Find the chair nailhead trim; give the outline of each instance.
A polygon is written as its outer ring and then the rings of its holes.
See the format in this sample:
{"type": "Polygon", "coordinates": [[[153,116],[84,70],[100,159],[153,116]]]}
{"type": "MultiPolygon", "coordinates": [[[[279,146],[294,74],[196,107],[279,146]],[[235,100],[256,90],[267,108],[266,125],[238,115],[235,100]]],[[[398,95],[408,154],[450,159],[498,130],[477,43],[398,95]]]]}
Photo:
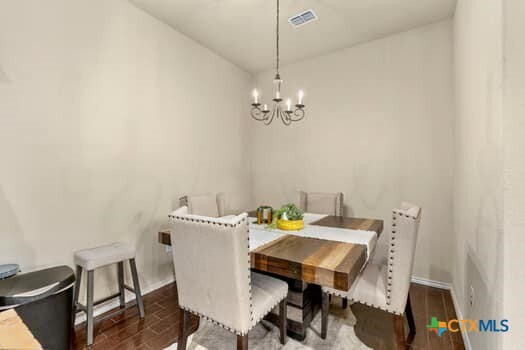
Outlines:
{"type": "Polygon", "coordinates": [[[175,220],[190,222],[194,222],[204,224],[211,224],[220,226],[231,227],[235,227],[241,224],[248,219],[245,217],[239,221],[233,224],[218,222],[214,221],[197,219],[193,218],[190,218],[182,216],[178,216],[172,215],[170,213],[169,217],[170,219],[175,220]]]}
{"type": "Polygon", "coordinates": [[[243,335],[241,336],[248,334],[249,330],[253,329],[253,325],[250,325],[249,329],[245,332],[241,332],[223,324],[213,319],[212,319],[205,315],[193,310],[186,307],[180,306],[183,310],[187,311],[201,318],[203,318],[213,323],[214,324],[219,326],[229,331],[238,335],[243,335]]]}
{"type": "Polygon", "coordinates": [[[256,325],[258,323],[272,310],[283,300],[286,298],[286,295],[280,299],[274,304],[262,313],[260,318],[254,323],[252,318],[252,327],[256,325]]]}
{"type": "Polygon", "coordinates": [[[391,248],[389,252],[388,263],[387,277],[386,300],[387,307],[376,305],[359,300],[348,297],[348,293],[346,292],[330,289],[323,288],[323,292],[327,293],[331,295],[336,295],[340,297],[346,297],[349,301],[363,304],[369,306],[394,314],[399,315],[403,315],[403,312],[398,312],[390,308],[391,297],[394,266],[395,256],[395,249],[396,229],[397,224],[396,221],[398,216],[402,218],[405,217],[409,219],[413,223],[417,222],[418,218],[402,213],[396,210],[393,210],[392,217],[393,222],[392,225],[392,229],[390,239],[390,244],[391,248]]]}
{"type": "Polygon", "coordinates": [[[346,297],[350,303],[358,303],[366,305],[371,307],[376,308],[389,313],[399,315],[403,315],[403,313],[402,312],[398,312],[392,309],[383,307],[379,305],[377,305],[363,301],[348,297],[348,294],[342,291],[332,290],[327,289],[323,288],[323,292],[324,292],[331,295],[335,295],[341,297],[346,297]]]}
{"type": "MultiPolygon", "coordinates": [[[[251,322],[250,326],[247,331],[243,332],[234,329],[193,310],[183,306],[179,306],[183,309],[189,312],[205,319],[235,334],[243,336],[247,334],[252,329],[255,324],[253,322],[253,311],[251,285],[251,257],[249,249],[249,228],[247,228],[247,239],[248,261],[248,295],[250,302],[250,318],[251,322]]],[[[200,224],[211,224],[220,226],[231,227],[235,227],[247,221],[247,217],[244,217],[239,221],[234,224],[230,224],[217,222],[208,220],[203,220],[181,216],[173,215],[169,215],[169,218],[176,221],[194,222],[200,224]]],[[[281,298],[276,305],[282,300],[281,298]]],[[[275,305],[271,308],[275,307],[275,305]]]]}
{"type": "Polygon", "coordinates": [[[249,248],[249,226],[247,224],[247,240],[248,260],[248,294],[250,302],[250,308],[249,306],[250,312],[250,316],[251,324],[253,327],[253,306],[252,301],[251,280],[251,256],[249,248]]]}

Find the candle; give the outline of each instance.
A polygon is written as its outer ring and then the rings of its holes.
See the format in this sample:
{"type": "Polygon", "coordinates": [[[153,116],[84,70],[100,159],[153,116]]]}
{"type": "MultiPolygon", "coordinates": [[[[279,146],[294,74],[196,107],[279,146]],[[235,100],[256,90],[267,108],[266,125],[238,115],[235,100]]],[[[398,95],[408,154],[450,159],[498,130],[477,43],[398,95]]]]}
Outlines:
{"type": "Polygon", "coordinates": [[[280,92],[278,91],[276,91],[275,96],[276,99],[280,99],[280,92]]]}
{"type": "Polygon", "coordinates": [[[298,93],[298,104],[301,105],[302,103],[303,98],[304,94],[302,90],[301,89],[298,93]]]}
{"type": "Polygon", "coordinates": [[[290,111],[291,111],[291,100],[289,99],[287,99],[287,110],[290,111]]]}
{"type": "Polygon", "coordinates": [[[254,103],[257,104],[258,102],[258,93],[256,89],[253,90],[254,103]]]}
{"type": "Polygon", "coordinates": [[[264,111],[268,111],[268,109],[267,104],[264,104],[263,112],[264,111]]]}

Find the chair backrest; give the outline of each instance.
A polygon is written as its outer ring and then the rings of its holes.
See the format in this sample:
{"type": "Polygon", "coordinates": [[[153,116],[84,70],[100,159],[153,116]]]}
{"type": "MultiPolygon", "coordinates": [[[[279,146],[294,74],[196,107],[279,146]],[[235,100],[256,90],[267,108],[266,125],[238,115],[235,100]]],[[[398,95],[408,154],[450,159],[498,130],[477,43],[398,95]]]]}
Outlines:
{"type": "Polygon", "coordinates": [[[173,212],[170,216],[172,223],[171,241],[177,284],[179,304],[181,308],[205,317],[232,331],[245,334],[250,328],[252,322],[250,268],[250,258],[248,244],[248,233],[247,214],[243,213],[231,219],[212,218],[188,214],[188,208],[184,206],[173,212]]]}
{"type": "Polygon", "coordinates": [[[220,217],[225,215],[225,197],[224,193],[219,193],[215,194],[189,195],[182,196],[179,200],[180,207],[187,206],[189,214],[199,215],[203,216],[214,217],[220,217]]]}
{"type": "Polygon", "coordinates": [[[409,203],[403,202],[399,209],[393,209],[392,228],[388,253],[387,268],[387,288],[386,292],[387,300],[387,304],[395,311],[402,314],[404,311],[410,286],[416,245],[421,214],[421,208],[415,205],[409,203]]]}
{"type": "Polygon", "coordinates": [[[306,212],[320,214],[332,215],[339,216],[343,216],[343,193],[327,193],[309,192],[299,191],[299,208],[306,212]]]}

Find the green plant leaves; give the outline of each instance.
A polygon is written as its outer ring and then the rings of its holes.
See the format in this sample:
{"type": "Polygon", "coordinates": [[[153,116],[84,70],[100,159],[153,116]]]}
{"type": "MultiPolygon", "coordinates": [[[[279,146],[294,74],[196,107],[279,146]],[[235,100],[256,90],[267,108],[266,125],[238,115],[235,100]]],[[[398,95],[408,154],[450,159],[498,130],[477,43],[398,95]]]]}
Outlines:
{"type": "Polygon", "coordinates": [[[291,203],[289,203],[284,205],[278,210],[274,211],[274,218],[279,219],[281,219],[284,213],[286,213],[286,216],[287,220],[299,220],[303,219],[304,214],[302,210],[298,208],[295,204],[291,203]]]}

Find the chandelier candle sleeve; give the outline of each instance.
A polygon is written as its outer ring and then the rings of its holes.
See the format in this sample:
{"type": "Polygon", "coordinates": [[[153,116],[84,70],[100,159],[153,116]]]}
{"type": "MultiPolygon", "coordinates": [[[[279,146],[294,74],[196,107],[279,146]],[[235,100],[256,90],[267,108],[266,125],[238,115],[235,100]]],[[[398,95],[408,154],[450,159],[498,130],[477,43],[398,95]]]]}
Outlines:
{"type": "Polygon", "coordinates": [[[298,101],[293,110],[292,107],[291,99],[286,99],[286,106],[284,109],[281,103],[283,99],[281,96],[281,86],[283,82],[279,73],[279,43],[280,39],[279,22],[279,18],[280,2],[277,0],[276,31],[276,74],[273,82],[274,86],[273,96],[273,106],[270,112],[266,103],[263,105],[263,109],[260,108],[261,104],[258,99],[258,91],[254,88],[253,95],[254,101],[252,104],[251,114],[252,118],[258,121],[262,121],[266,125],[271,124],[274,119],[280,119],[287,126],[294,122],[302,120],[305,114],[304,109],[303,98],[304,94],[302,90],[299,90],[298,95],[298,101]]]}
{"type": "Polygon", "coordinates": [[[280,99],[280,93],[282,81],[280,78],[279,74],[277,74],[274,80],[274,93],[275,99],[280,99]]]}

